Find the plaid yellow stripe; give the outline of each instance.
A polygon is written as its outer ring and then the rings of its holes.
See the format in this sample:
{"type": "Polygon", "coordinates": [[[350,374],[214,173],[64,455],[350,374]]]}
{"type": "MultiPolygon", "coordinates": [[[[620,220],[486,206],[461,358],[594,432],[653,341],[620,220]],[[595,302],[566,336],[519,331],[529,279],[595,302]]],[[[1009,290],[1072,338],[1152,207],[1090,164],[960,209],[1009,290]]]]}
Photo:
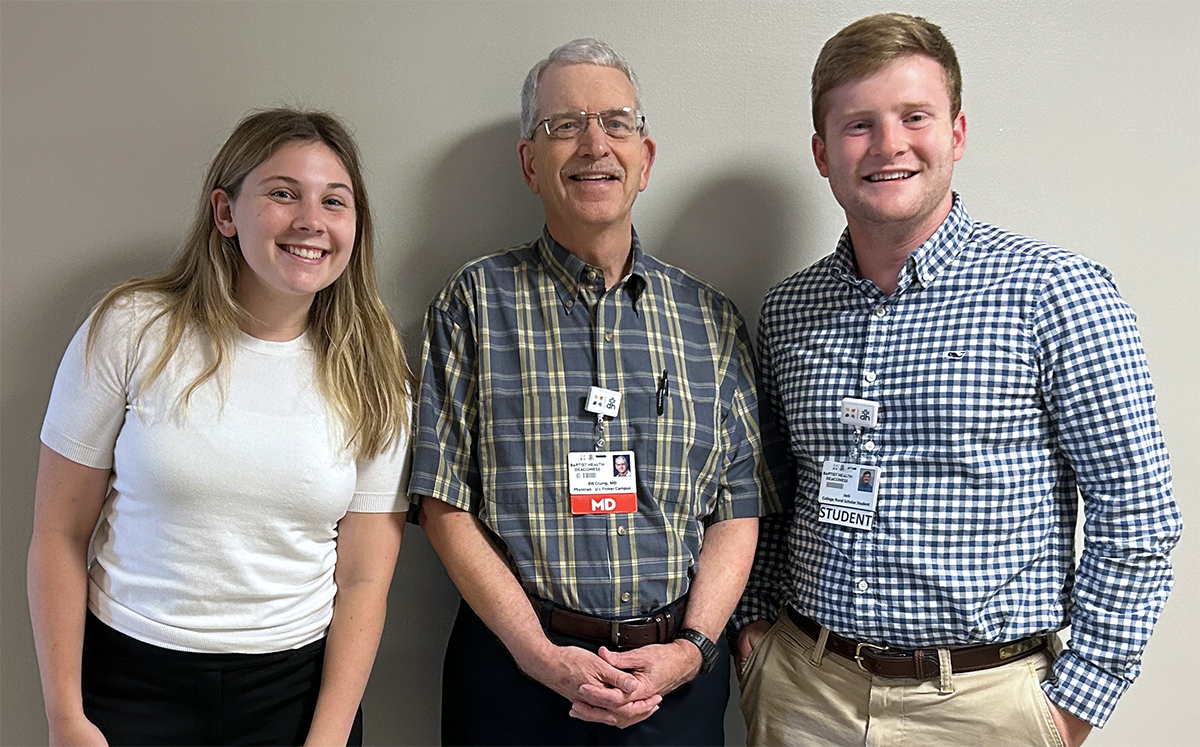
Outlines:
{"type": "Polygon", "coordinates": [[[761,487],[771,481],[761,473],[754,363],[745,324],[733,304],[715,289],[684,272],[643,254],[635,233],[631,275],[605,292],[602,274],[565,250],[545,232],[538,241],[475,261],[459,272],[430,306],[426,321],[411,493],[433,497],[474,513],[503,543],[514,571],[527,590],[574,610],[609,617],[630,617],[658,609],[686,593],[707,523],[760,514],[761,487]],[[623,393],[619,414],[605,425],[603,451],[634,451],[639,507],[635,514],[571,515],[568,488],[568,453],[596,449],[596,417],[585,410],[585,400],[593,384],[623,393]],[[664,369],[671,385],[662,416],[657,413],[656,391],[664,369]]]}

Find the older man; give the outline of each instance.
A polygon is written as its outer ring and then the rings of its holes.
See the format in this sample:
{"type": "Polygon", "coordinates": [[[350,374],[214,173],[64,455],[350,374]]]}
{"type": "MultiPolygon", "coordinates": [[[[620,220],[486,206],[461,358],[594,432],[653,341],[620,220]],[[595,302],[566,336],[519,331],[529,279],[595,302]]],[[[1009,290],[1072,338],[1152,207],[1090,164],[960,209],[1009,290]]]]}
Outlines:
{"type": "Polygon", "coordinates": [[[738,615],[744,713],[755,744],[1076,745],[1105,721],[1139,670],[1140,656],[1172,584],[1168,554],[1181,528],[1147,366],[1132,312],[1119,296],[1108,271],[1091,260],[972,220],[950,181],[967,142],[959,67],[953,48],[936,25],[912,16],[885,14],[856,21],[827,41],[811,78],[815,158],[849,224],[833,254],[777,285],[766,298],[760,331],[763,397],[786,443],[795,480],[790,511],[765,519],[759,558],[738,615]],[[1080,494],[1085,516],[1083,551],[1076,568],[1073,542],[1080,494]],[[1056,631],[1070,624],[1072,637],[1062,653],[1056,631]]]}
{"type": "Polygon", "coordinates": [[[728,299],[706,283],[644,254],[631,222],[633,202],[648,182],[656,145],[647,134],[635,77],[625,61],[601,41],[581,39],[559,47],[530,71],[522,93],[522,136],[518,148],[524,179],[545,206],[545,230],[534,242],[472,262],[454,277],[428,310],[411,492],[421,497],[421,522],[464,598],[447,650],[443,680],[443,741],[448,744],[720,744],[728,689],[728,654],[719,636],[740,594],[752,562],[760,510],[759,441],[753,360],[743,320],[728,299]]]}

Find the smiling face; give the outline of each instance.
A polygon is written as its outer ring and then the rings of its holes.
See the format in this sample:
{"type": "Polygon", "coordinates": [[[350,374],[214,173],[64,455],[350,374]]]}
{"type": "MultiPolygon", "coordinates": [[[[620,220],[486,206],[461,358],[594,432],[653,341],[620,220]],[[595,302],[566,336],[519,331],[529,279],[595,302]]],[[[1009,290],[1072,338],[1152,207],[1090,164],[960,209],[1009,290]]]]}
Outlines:
{"type": "Polygon", "coordinates": [[[831,190],[846,214],[852,237],[858,232],[871,232],[923,241],[937,229],[952,207],[951,181],[954,162],[962,157],[965,146],[966,121],[961,111],[953,117],[946,78],[939,64],[925,55],[912,55],[896,60],[869,77],[841,85],[827,93],[824,137],[813,135],[812,148],[818,171],[829,179],[831,190]]]}
{"type": "Polygon", "coordinates": [[[261,317],[263,309],[274,307],[306,312],[316,293],[333,283],[347,267],[354,246],[356,218],[351,178],[337,155],[325,143],[296,141],[285,144],[246,176],[234,200],[223,189],[214,190],[211,200],[217,226],[223,235],[236,238],[241,251],[241,268],[234,294],[249,313],[261,317]]]}
{"type": "MultiPolygon", "coordinates": [[[[552,234],[559,237],[587,230],[625,227],[631,225],[631,209],[638,193],[646,187],[655,151],[654,143],[650,138],[636,135],[625,140],[614,140],[606,135],[595,119],[591,117],[587,129],[575,139],[555,140],[539,129],[531,140],[522,140],[518,146],[524,178],[533,192],[541,197],[546,211],[546,220],[552,234]]],[[[618,69],[592,64],[570,64],[550,67],[543,73],[538,86],[538,119],[566,112],[600,112],[635,106],[635,91],[629,79],[618,69]]]]}

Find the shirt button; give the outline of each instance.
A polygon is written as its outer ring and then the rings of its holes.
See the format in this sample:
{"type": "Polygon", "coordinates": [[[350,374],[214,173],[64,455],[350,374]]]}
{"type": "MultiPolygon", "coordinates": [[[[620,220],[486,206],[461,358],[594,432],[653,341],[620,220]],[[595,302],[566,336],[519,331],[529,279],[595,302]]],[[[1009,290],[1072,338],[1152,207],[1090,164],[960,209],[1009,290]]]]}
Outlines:
{"type": "Polygon", "coordinates": [[[575,299],[570,299],[572,300],[568,300],[567,305],[566,303],[567,308],[572,308],[575,304],[575,299]]]}
{"type": "Polygon", "coordinates": [[[605,334],[605,339],[606,341],[611,342],[613,338],[613,334],[610,332],[605,334]]]}
{"type": "Polygon", "coordinates": [[[627,529],[625,525],[619,525],[617,530],[618,535],[623,536],[627,534],[627,529]]]}
{"type": "Polygon", "coordinates": [[[887,311],[883,306],[878,306],[874,311],[874,316],[879,317],[877,318],[882,318],[886,315],[887,311]]]}
{"type": "Polygon", "coordinates": [[[620,598],[622,602],[629,602],[631,599],[631,593],[627,592],[622,593],[620,598]]]}
{"type": "Polygon", "coordinates": [[[869,440],[864,442],[862,447],[864,451],[871,451],[875,450],[876,446],[874,442],[869,440]]]}
{"type": "MultiPolygon", "coordinates": [[[[602,437],[595,440],[598,447],[603,447],[605,443],[605,439],[602,437]]],[[[872,443],[872,447],[873,449],[873,445],[872,443]]]]}
{"type": "Polygon", "coordinates": [[[873,383],[877,380],[877,375],[874,371],[869,371],[865,373],[864,378],[868,384],[873,383]]]}
{"type": "Polygon", "coordinates": [[[863,592],[867,591],[869,587],[869,583],[865,580],[861,579],[857,581],[855,586],[858,591],[863,592]]]}

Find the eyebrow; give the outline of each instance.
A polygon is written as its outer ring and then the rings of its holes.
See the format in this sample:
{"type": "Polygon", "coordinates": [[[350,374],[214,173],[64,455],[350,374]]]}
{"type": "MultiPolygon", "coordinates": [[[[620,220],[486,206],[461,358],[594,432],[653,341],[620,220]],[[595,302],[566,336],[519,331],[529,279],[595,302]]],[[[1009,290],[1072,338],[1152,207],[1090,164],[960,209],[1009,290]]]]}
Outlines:
{"type": "MultiPolygon", "coordinates": [[[[896,107],[889,107],[888,110],[897,110],[926,109],[937,106],[931,101],[910,101],[908,102],[902,102],[896,107]]],[[[836,115],[845,118],[855,118],[874,114],[881,109],[873,107],[868,107],[841,113],[836,115]]]]}
{"type": "MultiPolygon", "coordinates": [[[[264,178],[260,181],[260,185],[273,181],[282,181],[298,187],[302,185],[298,180],[292,177],[281,175],[277,175],[264,178]]],[[[338,182],[331,182],[326,185],[326,189],[343,189],[353,194],[353,189],[348,185],[338,182]]]]}

